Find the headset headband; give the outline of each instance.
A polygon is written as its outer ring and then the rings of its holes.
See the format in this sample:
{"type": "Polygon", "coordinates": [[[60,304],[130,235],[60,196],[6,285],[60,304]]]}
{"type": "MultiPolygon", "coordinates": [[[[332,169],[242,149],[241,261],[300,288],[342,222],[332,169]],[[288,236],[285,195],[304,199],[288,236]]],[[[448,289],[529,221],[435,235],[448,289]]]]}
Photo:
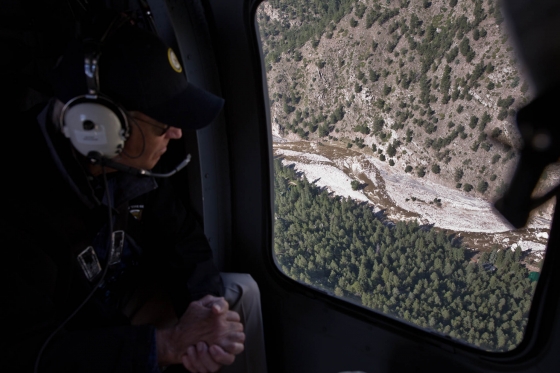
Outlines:
{"type": "Polygon", "coordinates": [[[101,57],[103,44],[108,36],[115,31],[127,21],[129,17],[118,17],[113,19],[103,34],[99,41],[87,40],[81,42],[84,54],[84,73],[86,81],[87,90],[85,94],[74,97],[67,102],[61,111],[60,120],[62,131],[72,144],[82,155],[87,156],[93,152],[107,158],[112,158],[121,152],[129,133],[129,128],[125,110],[115,101],[101,93],[99,82],[99,61],[101,57]]]}

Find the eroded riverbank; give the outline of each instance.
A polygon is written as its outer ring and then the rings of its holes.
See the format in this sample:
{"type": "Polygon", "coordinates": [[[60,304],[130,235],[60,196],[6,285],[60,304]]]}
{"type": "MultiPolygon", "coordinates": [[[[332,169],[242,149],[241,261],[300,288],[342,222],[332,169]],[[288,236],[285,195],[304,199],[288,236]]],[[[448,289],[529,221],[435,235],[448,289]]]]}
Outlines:
{"type": "Polygon", "coordinates": [[[396,173],[389,165],[375,157],[351,150],[332,145],[303,141],[275,142],[274,147],[274,155],[282,158],[284,165],[293,164],[295,169],[305,175],[308,180],[336,195],[370,203],[375,212],[382,211],[388,219],[395,221],[416,219],[422,224],[431,225],[438,228],[456,232],[463,237],[465,244],[473,250],[487,249],[494,245],[498,245],[503,248],[521,246],[523,250],[537,257],[542,257],[548,236],[550,221],[549,212],[541,211],[535,214],[526,228],[515,230],[493,209],[492,203],[455,189],[440,185],[432,181],[405,174],[396,173]],[[358,190],[353,190],[351,183],[354,179],[360,183],[358,190]]]}

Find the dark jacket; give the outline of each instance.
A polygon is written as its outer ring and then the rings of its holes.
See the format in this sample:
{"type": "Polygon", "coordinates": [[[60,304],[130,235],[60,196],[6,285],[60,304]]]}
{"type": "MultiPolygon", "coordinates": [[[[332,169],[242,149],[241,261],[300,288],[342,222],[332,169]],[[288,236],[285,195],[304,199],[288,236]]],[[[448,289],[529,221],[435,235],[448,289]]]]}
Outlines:
{"type": "MultiPolygon", "coordinates": [[[[41,130],[34,111],[18,124],[6,129],[4,141],[20,144],[18,152],[5,154],[6,164],[3,184],[8,185],[4,197],[0,238],[2,254],[2,319],[8,326],[0,347],[4,369],[10,372],[21,371],[32,372],[38,352],[47,338],[87,297],[96,281],[88,281],[76,258],[87,246],[94,245],[108,232],[108,209],[95,179],[88,176],[66,139],[47,124],[47,137],[41,130]],[[54,155],[49,140],[57,151],[54,155]]],[[[218,271],[214,266],[210,247],[192,212],[176,197],[170,179],[155,180],[117,173],[110,180],[113,186],[125,185],[127,190],[138,184],[149,191],[129,200],[122,191],[116,192],[114,211],[115,226],[124,230],[128,241],[126,260],[107,273],[105,284],[47,345],[41,359],[40,372],[151,372],[154,352],[154,328],[150,326],[132,326],[119,310],[121,304],[140,281],[157,282],[170,293],[179,316],[190,302],[207,294],[222,295],[223,291],[218,271]],[[127,211],[144,206],[140,221],[127,211]]],[[[103,268],[107,259],[101,254],[99,260],[103,268]]],[[[45,110],[42,117],[49,117],[45,110]]]]}

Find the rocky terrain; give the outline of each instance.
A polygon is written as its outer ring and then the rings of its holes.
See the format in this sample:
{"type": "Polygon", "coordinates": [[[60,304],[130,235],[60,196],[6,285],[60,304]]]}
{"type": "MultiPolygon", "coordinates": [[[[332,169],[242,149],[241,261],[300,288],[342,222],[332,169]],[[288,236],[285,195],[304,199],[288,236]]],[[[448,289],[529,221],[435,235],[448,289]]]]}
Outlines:
{"type": "MultiPolygon", "coordinates": [[[[492,245],[529,247],[534,241],[533,252],[544,245],[552,209],[552,202],[535,213],[529,226],[521,231],[512,231],[492,210],[492,202],[505,191],[516,163],[521,142],[515,123],[515,112],[531,100],[531,87],[516,56],[496,1],[416,0],[386,1],[372,0],[329,2],[308,2],[305,9],[295,0],[271,0],[260,5],[257,15],[267,72],[273,135],[288,142],[276,142],[275,153],[292,163],[310,179],[339,195],[347,195],[383,209],[391,219],[415,219],[445,229],[461,232],[472,248],[483,249],[492,245]],[[351,190],[352,179],[362,184],[361,190],[351,190]]],[[[558,182],[560,173],[554,166],[543,175],[540,190],[545,190],[558,182]]]]}

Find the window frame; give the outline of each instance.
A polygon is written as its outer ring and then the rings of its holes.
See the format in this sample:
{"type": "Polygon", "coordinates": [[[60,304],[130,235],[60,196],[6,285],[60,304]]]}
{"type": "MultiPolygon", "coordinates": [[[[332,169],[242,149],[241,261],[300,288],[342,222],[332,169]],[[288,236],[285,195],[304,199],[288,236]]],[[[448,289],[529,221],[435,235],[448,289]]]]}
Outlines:
{"type": "Polygon", "coordinates": [[[456,353],[473,358],[479,358],[493,365],[509,365],[527,361],[539,355],[540,350],[551,340],[551,329],[546,327],[546,320],[553,319],[560,291],[560,274],[555,274],[552,268],[559,259],[553,248],[558,245],[556,236],[559,230],[560,218],[554,215],[550,231],[550,237],[547,245],[545,259],[541,274],[532,301],[527,324],[522,341],[516,348],[505,352],[487,351],[482,349],[445,336],[439,333],[426,330],[419,326],[393,317],[337,297],[324,290],[312,286],[293,279],[284,274],[278,266],[274,254],[274,237],[273,233],[274,211],[274,176],[272,148],[270,107],[268,97],[268,87],[256,12],[263,0],[251,0],[249,8],[251,13],[247,18],[252,20],[250,27],[259,51],[260,70],[263,90],[263,103],[266,119],[266,129],[268,135],[270,154],[269,164],[270,172],[270,221],[272,225],[269,229],[271,235],[269,240],[270,246],[266,253],[268,270],[276,283],[288,291],[293,291],[310,298],[319,300],[333,308],[350,316],[393,332],[405,335],[409,338],[426,343],[434,344],[445,350],[451,350],[456,353]]]}

